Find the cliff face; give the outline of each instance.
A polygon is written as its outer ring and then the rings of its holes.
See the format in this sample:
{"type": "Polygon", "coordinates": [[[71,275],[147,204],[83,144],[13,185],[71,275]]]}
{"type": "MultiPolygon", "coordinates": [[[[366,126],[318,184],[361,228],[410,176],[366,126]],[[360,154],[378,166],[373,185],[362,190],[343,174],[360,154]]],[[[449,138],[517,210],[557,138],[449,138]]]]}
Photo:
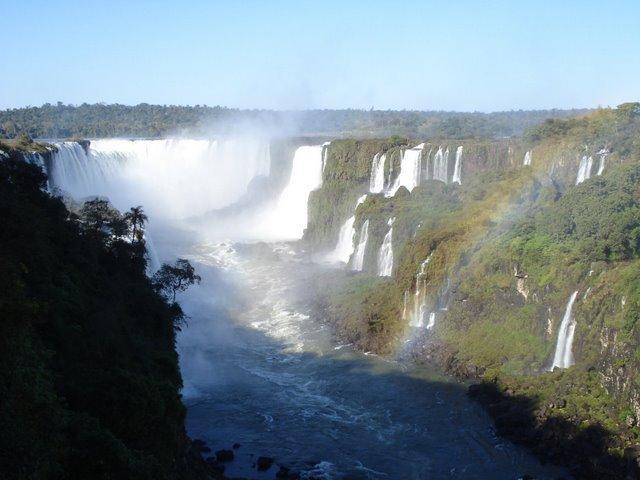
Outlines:
{"type": "Polygon", "coordinates": [[[24,151],[6,150],[0,165],[0,214],[4,220],[0,235],[0,292],[0,470],[6,479],[43,478],[134,478],[138,479],[205,478],[205,471],[190,461],[189,442],[184,429],[185,410],[180,397],[181,380],[175,348],[176,308],[169,305],[155,292],[145,274],[145,263],[129,242],[117,241],[106,244],[96,237],[84,233],[75,217],[67,211],[60,200],[50,197],[44,189],[46,180],[40,167],[23,162],[24,151]]]}
{"type": "MultiPolygon", "coordinates": [[[[318,301],[339,332],[363,348],[384,352],[403,351],[419,359],[436,359],[454,374],[484,379],[513,394],[533,398],[526,408],[537,419],[531,432],[559,437],[549,444],[551,453],[563,451],[562,435],[548,426],[563,421],[574,437],[586,424],[602,426],[601,450],[593,454],[604,464],[640,438],[639,382],[640,310],[640,179],[640,105],[634,104],[598,112],[583,119],[549,122],[517,140],[451,142],[444,140],[424,144],[419,185],[410,192],[401,187],[393,197],[372,193],[356,212],[356,233],[368,219],[369,236],[363,274],[343,274],[318,301]],[[376,263],[389,218],[395,218],[393,237],[393,276],[377,277],[376,263]],[[434,151],[449,147],[446,177],[434,181],[434,151]],[[453,153],[462,147],[461,186],[453,182],[453,153]],[[562,408],[547,408],[560,403],[562,408]]],[[[318,245],[333,245],[339,224],[353,213],[356,198],[366,191],[366,162],[362,159],[336,178],[359,179],[343,184],[341,209],[328,209],[311,201],[309,236],[318,245]],[[319,240],[320,225],[332,225],[321,232],[325,239],[319,240]]],[[[580,475],[616,476],[617,468],[574,466],[580,475]]],[[[331,197],[340,187],[331,182],[314,195],[331,197]]],[[[382,142],[367,147],[366,156],[382,152],[382,142]]],[[[342,143],[339,148],[363,149],[362,145],[342,143]]],[[[422,143],[414,140],[400,147],[407,148],[422,143]]],[[[355,151],[341,158],[358,158],[355,151]]],[[[399,161],[392,165],[398,173],[399,161]]]]}

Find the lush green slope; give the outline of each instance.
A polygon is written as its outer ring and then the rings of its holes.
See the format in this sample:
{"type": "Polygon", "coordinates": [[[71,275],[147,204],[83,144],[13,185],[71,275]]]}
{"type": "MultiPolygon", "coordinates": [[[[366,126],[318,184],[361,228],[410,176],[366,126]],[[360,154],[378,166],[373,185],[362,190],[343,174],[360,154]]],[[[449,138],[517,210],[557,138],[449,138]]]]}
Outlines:
{"type": "Polygon", "coordinates": [[[186,460],[188,443],[184,428],[185,411],[179,393],[181,380],[175,348],[175,323],[180,317],[179,307],[170,307],[153,289],[144,272],[145,264],[139,245],[117,240],[106,243],[98,236],[82,232],[78,222],[61,203],[42,190],[45,178],[39,169],[16,158],[0,160],[0,340],[0,476],[5,479],[113,479],[117,478],[146,479],[199,478],[186,460]]]}
{"type": "Polygon", "coordinates": [[[428,180],[410,193],[401,189],[395,197],[372,196],[358,209],[356,226],[370,220],[370,244],[365,273],[336,275],[324,294],[319,284],[319,305],[340,334],[364,349],[386,353],[407,350],[419,360],[436,360],[457,376],[482,378],[497,390],[483,399],[498,407],[496,414],[511,412],[498,424],[504,434],[530,445],[547,458],[570,465],[582,478],[617,478],[624,473],[623,450],[640,442],[640,326],[640,108],[640,104],[627,104],[612,110],[601,110],[585,118],[545,123],[521,140],[511,141],[507,148],[464,144],[465,152],[477,152],[465,159],[461,187],[428,180]],[[579,291],[573,313],[577,324],[573,346],[575,367],[555,373],[547,372],[551,365],[561,319],[573,291],[579,291]],[[436,313],[436,325],[430,330],[409,327],[419,265],[432,256],[420,280],[426,285],[425,306],[436,313]],[[388,217],[397,217],[394,229],[394,276],[388,279],[375,278],[375,262],[388,217]],[[576,175],[583,157],[594,157],[591,178],[576,186],[576,175]],[[603,175],[597,175],[601,153],[607,151],[603,175]],[[521,165],[525,151],[532,152],[532,166],[521,165]],[[597,445],[588,456],[578,454],[590,444],[597,445]]]}

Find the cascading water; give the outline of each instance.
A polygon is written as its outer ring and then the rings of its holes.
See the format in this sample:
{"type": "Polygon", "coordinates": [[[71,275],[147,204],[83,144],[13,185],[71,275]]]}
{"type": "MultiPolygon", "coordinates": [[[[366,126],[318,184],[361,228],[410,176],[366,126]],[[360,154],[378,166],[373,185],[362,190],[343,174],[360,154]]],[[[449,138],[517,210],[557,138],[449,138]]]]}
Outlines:
{"type": "Polygon", "coordinates": [[[302,146],[297,149],[294,156],[290,181],[282,192],[274,209],[263,220],[262,224],[257,230],[265,231],[264,238],[277,238],[281,240],[295,240],[301,238],[307,225],[308,199],[310,192],[322,186],[322,170],[324,145],[318,146],[302,146]]]}
{"type": "Polygon", "coordinates": [[[443,153],[443,149],[440,145],[434,157],[433,164],[433,179],[442,181],[447,184],[448,172],[448,163],[449,151],[448,147],[443,153]]]}
{"type": "Polygon", "coordinates": [[[458,146],[456,152],[454,171],[452,181],[452,183],[456,183],[460,185],[461,183],[461,176],[462,160],[463,146],[458,146]]]}
{"type": "Polygon", "coordinates": [[[581,183],[590,178],[593,161],[593,157],[589,156],[583,156],[580,162],[576,181],[576,185],[581,183]]]}
{"type": "MultiPolygon", "coordinates": [[[[426,276],[426,269],[432,258],[432,253],[420,264],[420,269],[416,277],[415,292],[413,296],[413,305],[409,321],[409,325],[413,327],[420,328],[424,327],[424,321],[427,313],[426,296],[427,284],[425,276],[426,276]]],[[[428,324],[426,328],[431,328],[428,324]]],[[[431,325],[431,317],[429,323],[431,325]]]]}
{"type": "Polygon", "coordinates": [[[198,215],[233,203],[245,193],[250,182],[257,176],[268,176],[270,168],[269,142],[252,140],[245,138],[230,138],[218,140],[173,139],[161,140],[127,140],[113,139],[92,141],[88,152],[77,142],[64,142],[56,144],[57,150],[53,155],[50,176],[52,184],[77,199],[94,195],[107,196],[118,209],[123,210],[135,205],[142,205],[153,217],[180,218],[198,215]]]}
{"type": "Polygon", "coordinates": [[[359,205],[363,203],[366,199],[367,195],[365,194],[358,198],[354,211],[354,214],[343,224],[339,232],[339,238],[335,249],[325,258],[330,262],[337,262],[348,263],[350,258],[354,251],[354,240],[356,232],[354,227],[355,221],[355,213],[359,205]]]}
{"type": "Polygon", "coordinates": [[[550,371],[557,367],[563,369],[568,368],[574,364],[574,360],[572,352],[572,347],[576,324],[572,314],[572,309],[579,291],[574,291],[567,304],[563,318],[559,328],[555,352],[553,362],[550,371]]]}
{"type": "Polygon", "coordinates": [[[531,151],[527,151],[525,154],[523,162],[524,167],[525,166],[531,166],[532,158],[532,156],[531,151]]]}
{"type": "Polygon", "coordinates": [[[601,149],[598,153],[600,160],[598,169],[597,174],[599,176],[603,174],[605,167],[606,158],[610,152],[609,151],[609,150],[605,148],[606,149],[601,149]]]}
{"type": "Polygon", "coordinates": [[[330,142],[326,142],[321,146],[323,147],[322,156],[322,173],[324,173],[327,164],[328,154],[328,148],[330,144],[330,142]]]}
{"type": "Polygon", "coordinates": [[[363,223],[360,230],[359,241],[355,252],[353,257],[352,264],[352,271],[362,271],[364,266],[364,257],[366,252],[366,248],[368,240],[368,233],[369,221],[367,218],[363,223]]]}
{"type": "Polygon", "coordinates": [[[393,248],[392,244],[393,230],[393,224],[396,218],[390,218],[387,223],[390,228],[384,237],[383,242],[380,248],[378,258],[378,276],[391,276],[393,268],[393,248]]]}
{"type": "Polygon", "coordinates": [[[385,194],[385,196],[390,197],[394,196],[398,189],[402,186],[406,187],[410,192],[417,186],[420,184],[421,166],[421,161],[422,151],[424,147],[424,143],[416,146],[403,152],[401,160],[401,169],[399,174],[394,183],[385,194]]]}
{"type": "Polygon", "coordinates": [[[370,182],[370,189],[369,189],[371,193],[379,193],[383,192],[384,188],[385,180],[384,174],[386,159],[386,154],[377,153],[374,156],[372,163],[370,182]]]}

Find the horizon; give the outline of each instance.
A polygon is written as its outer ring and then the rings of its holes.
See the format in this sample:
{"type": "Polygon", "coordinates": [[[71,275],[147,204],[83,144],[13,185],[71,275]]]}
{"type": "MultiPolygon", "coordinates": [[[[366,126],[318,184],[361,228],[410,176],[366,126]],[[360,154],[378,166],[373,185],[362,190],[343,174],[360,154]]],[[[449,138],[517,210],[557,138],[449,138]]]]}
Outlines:
{"type": "Polygon", "coordinates": [[[345,109],[391,111],[497,112],[612,107],[639,97],[640,60],[635,52],[640,42],[640,31],[634,23],[640,16],[640,5],[630,0],[550,3],[496,1],[486,5],[466,0],[452,5],[442,1],[409,1],[399,5],[388,1],[366,2],[268,2],[192,2],[177,9],[171,1],[98,3],[88,12],[83,2],[64,0],[53,4],[36,0],[3,6],[5,21],[0,37],[6,45],[20,44],[20,48],[6,49],[5,64],[12,66],[11,73],[0,78],[0,110],[57,101],[75,104],[87,103],[177,105],[227,105],[231,108],[292,111],[345,109]]]}

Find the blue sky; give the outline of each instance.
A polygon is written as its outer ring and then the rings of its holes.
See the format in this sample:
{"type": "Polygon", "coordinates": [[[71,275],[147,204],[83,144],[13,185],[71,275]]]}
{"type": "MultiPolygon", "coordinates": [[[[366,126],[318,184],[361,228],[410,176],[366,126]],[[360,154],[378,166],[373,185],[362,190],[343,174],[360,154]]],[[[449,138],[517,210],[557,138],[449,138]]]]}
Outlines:
{"type": "Polygon", "coordinates": [[[0,109],[59,101],[67,103],[98,102],[223,105],[244,108],[359,108],[479,111],[606,106],[640,99],[640,1],[538,0],[488,1],[331,1],[240,0],[234,1],[59,1],[0,0],[0,39],[2,47],[2,73],[0,77],[0,109]]]}

